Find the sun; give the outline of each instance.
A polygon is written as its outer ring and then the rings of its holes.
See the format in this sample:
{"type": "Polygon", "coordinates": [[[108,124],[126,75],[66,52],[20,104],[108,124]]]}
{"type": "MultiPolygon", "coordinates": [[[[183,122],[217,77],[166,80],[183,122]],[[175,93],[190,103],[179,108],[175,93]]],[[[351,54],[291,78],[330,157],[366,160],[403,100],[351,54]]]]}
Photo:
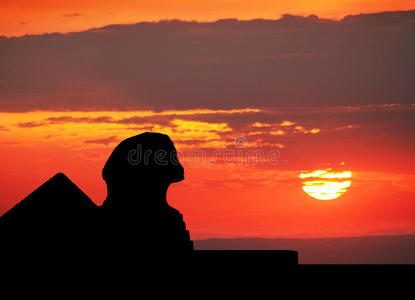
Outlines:
{"type": "Polygon", "coordinates": [[[331,200],[336,199],[343,195],[351,185],[351,179],[352,175],[351,171],[334,172],[331,168],[324,170],[317,170],[310,172],[302,172],[299,177],[303,180],[302,185],[303,183],[302,189],[310,196],[316,199],[321,200],[331,200]]]}

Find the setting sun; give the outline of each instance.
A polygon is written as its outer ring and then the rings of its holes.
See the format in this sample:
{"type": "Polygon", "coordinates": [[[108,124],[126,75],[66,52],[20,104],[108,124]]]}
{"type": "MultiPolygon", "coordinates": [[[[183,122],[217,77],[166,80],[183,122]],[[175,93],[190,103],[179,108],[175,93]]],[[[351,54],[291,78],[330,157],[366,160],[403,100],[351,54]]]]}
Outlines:
{"type": "Polygon", "coordinates": [[[351,185],[351,179],[352,175],[350,171],[335,172],[330,169],[325,170],[318,170],[308,173],[301,173],[300,176],[301,179],[307,179],[303,183],[302,189],[309,195],[314,198],[320,200],[332,200],[338,198],[346,192],[351,185]]]}

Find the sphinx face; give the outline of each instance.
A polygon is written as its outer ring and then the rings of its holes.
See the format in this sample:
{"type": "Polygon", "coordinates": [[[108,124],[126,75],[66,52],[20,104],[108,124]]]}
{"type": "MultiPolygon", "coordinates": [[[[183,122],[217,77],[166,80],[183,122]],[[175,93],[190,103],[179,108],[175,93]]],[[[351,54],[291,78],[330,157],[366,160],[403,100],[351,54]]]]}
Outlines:
{"type": "Polygon", "coordinates": [[[169,183],[173,183],[182,181],[183,179],[184,181],[184,169],[178,159],[176,150],[174,150],[171,155],[172,158],[170,170],[168,179],[169,183]]]}
{"type": "Polygon", "coordinates": [[[135,183],[146,186],[169,185],[184,180],[184,169],[179,160],[177,154],[177,152],[172,142],[163,148],[153,148],[153,149],[144,151],[143,162],[141,165],[133,166],[128,175],[129,178],[134,178],[135,183]]]}
{"type": "Polygon", "coordinates": [[[108,190],[114,192],[122,192],[156,187],[165,187],[173,183],[182,181],[184,178],[184,169],[179,160],[176,149],[170,138],[166,135],[154,133],[144,133],[124,140],[116,147],[105,165],[103,172],[103,177],[108,186],[108,190]]]}

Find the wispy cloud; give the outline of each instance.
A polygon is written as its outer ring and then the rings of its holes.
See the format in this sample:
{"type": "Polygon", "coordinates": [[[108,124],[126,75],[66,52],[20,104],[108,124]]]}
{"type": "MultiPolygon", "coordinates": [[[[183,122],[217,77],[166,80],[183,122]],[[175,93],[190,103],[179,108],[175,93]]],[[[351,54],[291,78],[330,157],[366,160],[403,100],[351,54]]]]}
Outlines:
{"type": "Polygon", "coordinates": [[[85,15],[78,13],[77,13],[72,13],[68,14],[66,14],[63,16],[67,18],[80,17],[85,15]]]}
{"type": "Polygon", "coordinates": [[[23,122],[17,123],[17,126],[23,128],[32,128],[36,127],[45,126],[49,124],[46,122],[42,122],[30,121],[28,122],[23,122]]]}
{"type": "Polygon", "coordinates": [[[85,140],[84,143],[91,144],[97,144],[108,145],[114,143],[116,143],[120,141],[118,137],[116,136],[111,136],[109,137],[97,139],[85,140]]]}

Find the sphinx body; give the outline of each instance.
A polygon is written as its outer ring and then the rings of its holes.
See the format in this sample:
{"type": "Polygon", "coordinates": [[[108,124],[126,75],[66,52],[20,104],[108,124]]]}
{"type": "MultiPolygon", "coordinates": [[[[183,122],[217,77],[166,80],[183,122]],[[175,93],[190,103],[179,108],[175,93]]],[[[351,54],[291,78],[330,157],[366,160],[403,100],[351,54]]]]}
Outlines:
{"type": "Polygon", "coordinates": [[[103,231],[109,238],[102,237],[104,241],[111,241],[112,245],[105,245],[110,249],[122,247],[126,251],[164,254],[175,253],[188,253],[194,248],[190,238],[181,214],[167,203],[166,194],[170,184],[184,180],[184,170],[177,158],[176,150],[168,135],[147,132],[127,139],[120,143],[111,154],[103,170],[103,177],[107,184],[107,198],[99,209],[100,220],[103,231]]]}
{"type": "Polygon", "coordinates": [[[176,149],[168,136],[156,133],[144,133],[124,140],[114,149],[103,170],[103,177],[107,185],[108,195],[102,206],[98,207],[62,173],[57,174],[6,213],[0,219],[0,234],[2,241],[3,251],[9,249],[12,254],[21,250],[28,253],[38,248],[37,254],[52,256],[69,254],[74,257],[79,257],[88,252],[100,257],[116,256],[125,258],[140,257],[140,253],[153,256],[186,255],[191,253],[193,245],[180,212],[168,205],[166,195],[169,185],[184,179],[184,171],[177,159],[176,149]],[[145,153],[146,159],[142,158],[145,153]]]}

